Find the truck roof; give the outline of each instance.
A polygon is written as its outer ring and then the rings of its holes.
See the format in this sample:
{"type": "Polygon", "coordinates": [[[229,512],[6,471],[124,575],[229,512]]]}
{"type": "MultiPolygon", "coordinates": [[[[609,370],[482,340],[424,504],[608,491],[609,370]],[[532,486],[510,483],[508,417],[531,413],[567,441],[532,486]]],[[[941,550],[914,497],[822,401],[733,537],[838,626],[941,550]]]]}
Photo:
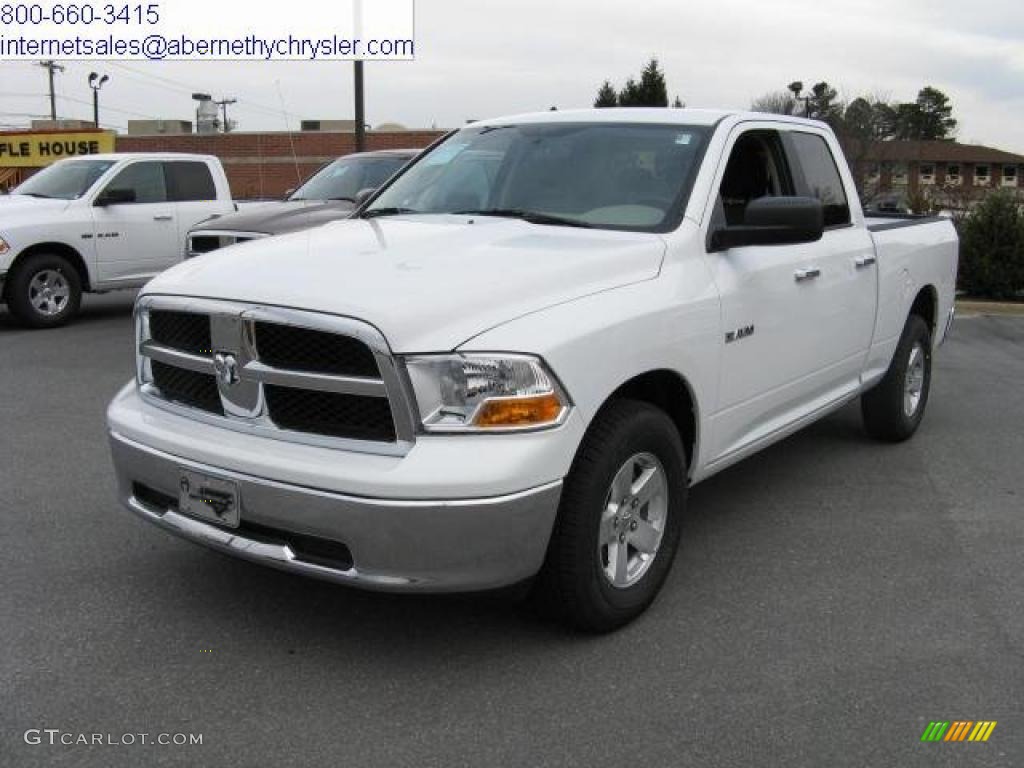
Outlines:
{"type": "Polygon", "coordinates": [[[118,161],[124,159],[182,160],[205,161],[216,161],[217,159],[214,155],[171,152],[116,152],[114,153],[104,153],[70,156],[63,159],[94,159],[118,161]]]}
{"type": "Polygon", "coordinates": [[[674,124],[712,126],[726,118],[734,117],[746,120],[772,120],[820,127],[825,125],[818,121],[782,115],[734,110],[725,110],[649,107],[628,107],[624,108],[600,108],[535,112],[487,119],[474,122],[472,126],[505,125],[512,123],[573,122],[588,122],[674,124]]]}

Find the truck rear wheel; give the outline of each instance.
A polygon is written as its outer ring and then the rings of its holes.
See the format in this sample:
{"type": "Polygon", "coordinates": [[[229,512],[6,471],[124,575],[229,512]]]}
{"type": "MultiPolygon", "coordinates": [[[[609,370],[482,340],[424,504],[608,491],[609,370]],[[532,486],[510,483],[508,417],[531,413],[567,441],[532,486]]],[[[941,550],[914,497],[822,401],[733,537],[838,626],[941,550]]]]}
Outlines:
{"type": "Polygon", "coordinates": [[[675,425],[664,412],[642,401],[620,400],[605,406],[589,430],[566,482],[545,565],[534,587],[534,596],[548,612],[578,628],[602,633],[622,626],[644,611],[657,595],[670,569],[678,544],[687,491],[685,450],[675,425]]]}
{"type": "Polygon", "coordinates": [[[927,324],[919,315],[911,315],[908,319],[890,366],[882,380],[860,398],[863,421],[866,431],[873,438],[889,442],[901,442],[911,437],[917,429],[923,417],[930,389],[932,354],[931,335],[927,324]]]}
{"type": "Polygon", "coordinates": [[[53,254],[37,254],[29,257],[16,266],[6,288],[7,301],[12,314],[24,324],[34,328],[49,328],[61,325],[77,314],[81,301],[81,280],[75,267],[64,257],[53,254]]]}

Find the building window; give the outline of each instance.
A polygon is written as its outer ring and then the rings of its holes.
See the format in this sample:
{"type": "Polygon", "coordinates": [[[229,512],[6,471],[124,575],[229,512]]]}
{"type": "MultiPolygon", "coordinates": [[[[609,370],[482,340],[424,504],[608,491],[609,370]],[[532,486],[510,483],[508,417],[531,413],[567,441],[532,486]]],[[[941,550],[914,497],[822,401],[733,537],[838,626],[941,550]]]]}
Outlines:
{"type": "Polygon", "coordinates": [[[921,164],[919,167],[919,180],[922,185],[933,185],[935,182],[935,168],[934,164],[921,164]]]}
{"type": "Polygon", "coordinates": [[[991,177],[990,172],[990,166],[986,165],[975,165],[974,182],[975,186],[989,186],[991,177]]]}
{"type": "Polygon", "coordinates": [[[961,184],[961,168],[959,164],[948,164],[946,170],[946,183],[952,185],[957,186],[961,184]]]}
{"type": "Polygon", "coordinates": [[[907,165],[903,163],[895,163],[892,168],[892,184],[905,186],[908,182],[908,174],[907,165]]]}
{"type": "Polygon", "coordinates": [[[1016,187],[1018,184],[1018,167],[1014,165],[1004,165],[1002,170],[1003,174],[1002,179],[1002,185],[1005,187],[1016,187]]]}

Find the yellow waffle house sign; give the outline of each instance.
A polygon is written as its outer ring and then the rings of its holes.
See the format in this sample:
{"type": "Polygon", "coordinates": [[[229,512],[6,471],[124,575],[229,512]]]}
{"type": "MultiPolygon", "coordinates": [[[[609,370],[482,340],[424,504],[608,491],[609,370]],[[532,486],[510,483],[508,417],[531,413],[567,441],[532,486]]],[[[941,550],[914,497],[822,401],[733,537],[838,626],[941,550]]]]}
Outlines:
{"type": "Polygon", "coordinates": [[[0,168],[38,168],[69,157],[106,153],[115,151],[115,133],[108,131],[57,131],[46,132],[0,133],[0,168]]]}

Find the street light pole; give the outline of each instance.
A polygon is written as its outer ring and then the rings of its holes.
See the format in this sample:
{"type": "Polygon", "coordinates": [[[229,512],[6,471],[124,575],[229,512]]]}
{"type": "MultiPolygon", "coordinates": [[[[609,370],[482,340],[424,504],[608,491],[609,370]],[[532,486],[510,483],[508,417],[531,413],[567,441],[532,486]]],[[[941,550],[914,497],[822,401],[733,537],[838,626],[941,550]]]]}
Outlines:
{"type": "Polygon", "coordinates": [[[102,87],[110,78],[106,75],[101,76],[95,72],[89,73],[88,83],[93,92],[93,101],[94,125],[97,129],[100,127],[99,118],[99,92],[102,87]]]}

